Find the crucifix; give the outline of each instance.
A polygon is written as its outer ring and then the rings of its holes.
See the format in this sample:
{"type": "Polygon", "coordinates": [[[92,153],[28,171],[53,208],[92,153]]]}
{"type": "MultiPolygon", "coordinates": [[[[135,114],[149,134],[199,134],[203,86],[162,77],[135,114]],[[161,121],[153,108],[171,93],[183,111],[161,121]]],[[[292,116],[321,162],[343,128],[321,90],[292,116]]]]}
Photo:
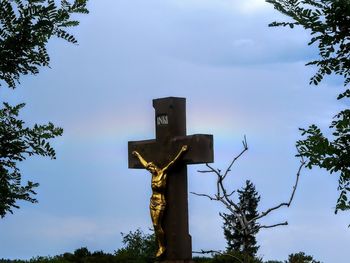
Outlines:
{"type": "Polygon", "coordinates": [[[151,217],[155,232],[158,245],[157,258],[166,262],[189,262],[192,258],[192,251],[191,236],[189,235],[188,218],[187,164],[196,164],[213,162],[213,135],[198,134],[186,136],[186,98],[169,97],[153,100],[153,106],[155,110],[155,121],[156,139],[139,141],[132,141],[128,142],[128,164],[129,168],[143,168],[148,170],[152,175],[151,185],[152,187],[152,196],[150,202],[151,217]]]}

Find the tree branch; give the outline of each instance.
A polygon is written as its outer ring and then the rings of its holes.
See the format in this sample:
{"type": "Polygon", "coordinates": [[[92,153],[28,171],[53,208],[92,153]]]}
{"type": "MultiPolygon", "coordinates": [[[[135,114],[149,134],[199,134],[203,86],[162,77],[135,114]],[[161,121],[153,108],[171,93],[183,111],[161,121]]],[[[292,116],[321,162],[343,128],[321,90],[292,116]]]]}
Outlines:
{"type": "Polygon", "coordinates": [[[201,194],[193,192],[190,192],[190,193],[195,195],[209,198],[211,200],[218,201],[218,199],[206,194],[201,194]]]}
{"type": "MultiPolygon", "coordinates": [[[[206,197],[213,201],[217,201],[222,203],[229,212],[238,220],[240,227],[238,227],[231,225],[234,229],[236,229],[244,235],[248,235],[261,229],[266,229],[275,227],[280,226],[288,225],[287,220],[286,222],[269,225],[257,225],[256,227],[252,227],[256,221],[266,216],[272,212],[284,206],[289,207],[293,201],[294,197],[298,184],[302,168],[304,167],[306,162],[301,157],[300,165],[296,174],[296,178],[295,182],[293,186],[292,192],[288,202],[283,202],[260,213],[255,217],[249,220],[247,220],[246,214],[238,204],[230,197],[236,192],[234,191],[228,193],[224,185],[224,180],[230,172],[233,165],[248,149],[247,141],[245,135],[243,142],[242,140],[243,147],[242,151],[236,156],[233,159],[226,170],[224,174],[221,174],[221,170],[214,168],[208,164],[206,164],[207,170],[197,171],[203,173],[215,173],[217,177],[216,186],[216,194],[213,196],[206,194],[200,194],[193,192],[190,193],[199,196],[206,197]]],[[[209,253],[213,252],[218,253],[218,251],[213,251],[211,250],[206,252],[209,253]]],[[[223,213],[219,215],[225,220],[223,213]]]]}
{"type": "Polygon", "coordinates": [[[222,179],[226,179],[225,178],[231,170],[231,168],[236,161],[248,150],[248,144],[247,146],[246,136],[244,136],[244,140],[242,141],[243,147],[243,149],[240,154],[239,154],[233,159],[228,167],[225,172],[225,174],[224,174],[222,179]]]}
{"type": "Polygon", "coordinates": [[[220,251],[212,250],[202,250],[200,251],[192,251],[192,253],[199,254],[217,254],[225,256],[228,256],[234,258],[240,262],[241,263],[243,263],[243,261],[237,257],[229,253],[225,253],[220,251]]]}
{"type": "Polygon", "coordinates": [[[290,198],[288,202],[284,202],[279,204],[274,207],[270,208],[263,212],[259,215],[251,220],[251,221],[255,221],[263,217],[264,217],[273,211],[285,206],[289,207],[291,204],[295,194],[295,192],[297,188],[301,171],[304,166],[305,166],[305,162],[303,158],[301,157],[300,165],[297,172],[296,176],[296,180],[294,185],[293,188],[290,198]]]}
{"type": "Polygon", "coordinates": [[[280,226],[288,225],[288,222],[286,221],[282,223],[278,223],[273,225],[262,225],[258,227],[258,229],[262,229],[263,228],[268,229],[266,228],[271,228],[275,227],[280,226]]]}

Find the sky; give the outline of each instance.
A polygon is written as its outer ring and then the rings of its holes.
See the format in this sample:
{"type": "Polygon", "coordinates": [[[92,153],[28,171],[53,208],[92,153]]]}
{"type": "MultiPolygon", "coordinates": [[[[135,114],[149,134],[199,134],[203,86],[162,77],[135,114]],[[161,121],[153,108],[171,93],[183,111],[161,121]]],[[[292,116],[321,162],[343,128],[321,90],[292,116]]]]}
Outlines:
{"type": "MultiPolygon", "coordinates": [[[[20,86],[14,91],[1,86],[0,93],[2,100],[13,104],[25,102],[26,106],[21,115],[28,125],[51,122],[64,129],[64,135],[53,141],[57,156],[56,160],[34,157],[20,164],[24,179],[41,183],[37,193],[38,204],[20,202],[20,209],[0,220],[0,257],[28,259],[35,256],[52,256],[86,246],[91,251],[101,250],[111,253],[122,246],[122,234],[141,228],[145,233],[152,226],[149,214],[150,176],[145,170],[127,169],[127,142],[154,138],[154,112],[151,99],[173,96],[187,98],[187,134],[214,134],[214,167],[224,169],[242,149],[242,139],[246,136],[249,149],[235,164],[226,183],[227,189],[238,189],[244,186],[246,180],[251,180],[261,196],[259,211],[289,200],[299,163],[296,157],[295,141],[300,139],[299,127],[306,127],[314,122],[325,129],[336,112],[349,106],[335,100],[342,87],[342,80],[328,77],[319,87],[308,86],[309,80],[316,69],[303,65],[317,56],[317,50],[307,45],[309,33],[300,29],[268,28],[270,22],[284,19],[273,7],[262,0],[100,0],[89,2],[90,15],[76,17],[81,21],[80,26],[72,30],[80,45],[72,45],[56,39],[48,44],[52,68],[43,68],[39,75],[22,77],[20,86]]],[[[349,213],[333,214],[337,196],[337,177],[317,169],[309,170],[304,169],[291,207],[278,210],[266,217],[261,223],[272,224],[288,221],[289,225],[260,231],[256,237],[260,248],[257,254],[264,259],[286,260],[289,254],[302,251],[325,263],[347,263],[350,255],[348,248],[350,242],[349,213]]],[[[193,250],[224,250],[226,245],[219,212],[226,212],[221,204],[189,194],[189,221],[193,250]]],[[[215,175],[197,173],[204,165],[188,166],[189,191],[210,194],[215,192],[215,175]]]]}

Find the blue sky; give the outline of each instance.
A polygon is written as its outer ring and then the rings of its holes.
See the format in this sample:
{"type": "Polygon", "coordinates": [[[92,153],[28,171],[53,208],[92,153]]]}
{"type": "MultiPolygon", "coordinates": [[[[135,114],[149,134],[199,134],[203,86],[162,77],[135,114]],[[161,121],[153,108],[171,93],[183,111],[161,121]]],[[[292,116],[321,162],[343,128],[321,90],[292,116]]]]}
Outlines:
{"type": "MultiPolygon", "coordinates": [[[[310,87],[307,83],[315,70],[304,66],[305,62],[315,57],[318,52],[307,45],[308,34],[302,30],[268,28],[268,23],[282,17],[262,0],[180,0],[150,1],[132,0],[102,0],[89,2],[90,15],[79,17],[81,25],[73,31],[79,41],[79,46],[70,45],[61,40],[50,41],[51,69],[42,69],[38,76],[24,76],[17,91],[0,90],[1,98],[12,103],[27,102],[22,116],[28,124],[52,122],[64,128],[64,135],[54,141],[58,159],[54,161],[38,158],[31,159],[21,164],[24,179],[41,182],[38,191],[39,204],[20,203],[21,209],[0,221],[0,258],[28,258],[39,255],[56,255],[85,246],[92,250],[112,252],[121,246],[121,233],[140,228],[146,231],[151,225],[148,208],[150,189],[150,177],[145,171],[127,169],[127,141],[154,138],[152,99],[170,96],[187,97],[187,134],[206,133],[214,135],[215,167],[224,169],[240,150],[243,136],[247,136],[249,151],[237,162],[227,183],[229,189],[241,188],[247,179],[253,180],[261,196],[260,209],[262,210],[289,199],[299,162],[295,157],[295,141],[300,137],[298,129],[315,122],[326,129],[332,116],[346,106],[335,100],[343,84],[337,79],[327,79],[320,87],[310,87]]],[[[289,254],[303,251],[326,263],[346,263],[349,256],[350,231],[347,227],[350,221],[347,213],[333,214],[337,195],[337,177],[316,169],[303,171],[293,204],[272,214],[263,221],[268,225],[288,220],[289,226],[263,230],[257,236],[260,247],[258,254],[265,259],[286,260],[289,254]]],[[[220,204],[189,195],[189,218],[194,250],[207,249],[224,249],[226,244],[221,227],[222,223],[218,213],[224,209],[220,204]]],[[[211,193],[215,191],[215,179],[213,175],[196,173],[202,166],[189,166],[189,191],[211,193]]]]}

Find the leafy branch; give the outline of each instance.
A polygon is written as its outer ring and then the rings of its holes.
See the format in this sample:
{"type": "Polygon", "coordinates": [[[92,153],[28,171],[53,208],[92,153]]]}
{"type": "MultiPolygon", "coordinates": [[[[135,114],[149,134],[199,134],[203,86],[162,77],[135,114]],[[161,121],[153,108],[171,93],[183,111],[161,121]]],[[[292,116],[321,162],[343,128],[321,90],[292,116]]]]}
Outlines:
{"type": "Polygon", "coordinates": [[[47,50],[46,45],[51,37],[54,36],[65,40],[70,43],[77,44],[75,37],[68,32],[66,28],[73,27],[79,25],[79,21],[71,19],[72,14],[87,14],[87,0],[76,0],[72,3],[66,0],[61,0],[61,7],[57,6],[54,0],[0,0],[0,80],[4,81],[9,87],[14,89],[19,81],[20,75],[35,74],[39,74],[39,67],[44,66],[49,66],[50,59],[47,50]]]}
{"type": "MultiPolygon", "coordinates": [[[[350,82],[350,0],[267,0],[265,1],[272,4],[274,8],[291,19],[291,22],[273,22],[269,26],[290,26],[292,29],[295,26],[301,26],[305,29],[310,31],[310,40],[308,44],[317,46],[319,53],[319,58],[306,64],[316,66],[317,70],[316,74],[310,79],[310,84],[318,85],[323,79],[325,75],[335,74],[344,78],[344,87],[347,87],[350,82]]],[[[325,169],[331,173],[339,174],[338,185],[339,196],[336,203],[335,214],[340,210],[350,210],[350,111],[347,107],[335,115],[329,127],[331,136],[327,138],[316,125],[311,125],[308,129],[300,128],[301,134],[304,138],[297,141],[296,145],[298,149],[298,153],[297,157],[304,157],[306,161],[306,166],[310,169],[317,167],[325,169]]],[[[337,100],[350,99],[350,89],[347,89],[338,95],[337,100]]],[[[344,105],[348,105],[348,100],[344,105]]]]}
{"type": "Polygon", "coordinates": [[[317,45],[320,59],[310,61],[305,65],[315,65],[318,69],[316,73],[310,80],[310,84],[318,85],[322,80],[325,75],[329,75],[333,73],[344,77],[344,85],[346,86],[350,81],[350,58],[349,54],[350,50],[350,1],[346,0],[305,0],[301,1],[297,0],[267,0],[265,1],[273,5],[275,9],[292,19],[292,22],[273,22],[268,25],[273,27],[280,26],[288,26],[293,29],[296,26],[301,26],[311,31],[311,38],[308,45],[317,45]]]}
{"type": "Polygon", "coordinates": [[[21,180],[21,174],[19,168],[17,167],[18,163],[24,161],[29,156],[36,155],[49,157],[54,160],[56,155],[54,150],[49,143],[48,140],[57,136],[61,136],[63,132],[62,128],[57,128],[51,123],[44,125],[36,125],[32,128],[24,127],[25,123],[17,118],[19,114],[20,109],[24,107],[24,103],[13,107],[4,102],[4,108],[0,110],[0,216],[4,217],[7,212],[13,213],[13,208],[20,208],[16,203],[18,199],[35,203],[38,201],[33,196],[37,193],[33,190],[40,184],[28,181],[26,185],[22,185],[21,180]]]}

